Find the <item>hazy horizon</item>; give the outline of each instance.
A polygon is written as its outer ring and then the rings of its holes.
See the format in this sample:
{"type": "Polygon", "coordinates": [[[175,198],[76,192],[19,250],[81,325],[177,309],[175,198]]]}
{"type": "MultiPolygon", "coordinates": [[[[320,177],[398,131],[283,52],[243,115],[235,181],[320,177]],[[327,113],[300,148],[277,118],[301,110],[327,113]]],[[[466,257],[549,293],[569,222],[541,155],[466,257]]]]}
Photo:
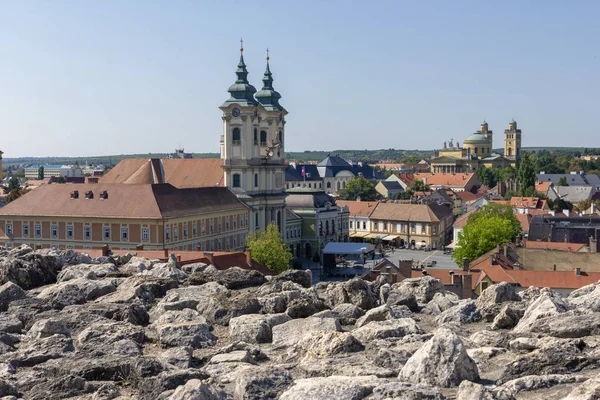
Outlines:
{"type": "Polygon", "coordinates": [[[234,82],[239,53],[239,38],[243,37],[250,82],[259,90],[265,66],[265,48],[270,47],[274,86],[282,95],[281,103],[289,112],[286,128],[286,152],[356,149],[438,149],[451,138],[460,143],[486,119],[495,136],[494,148],[502,148],[503,131],[514,116],[523,132],[523,147],[600,147],[600,135],[596,135],[600,63],[595,40],[600,34],[596,18],[600,13],[600,3],[589,1],[566,3],[557,1],[485,3],[473,1],[443,2],[364,2],[328,1],[284,2],[260,6],[242,1],[169,3],[156,1],[56,2],[6,2],[0,6],[1,60],[0,65],[0,147],[6,158],[33,157],[87,157],[124,154],[169,153],[179,146],[192,153],[218,153],[222,126],[220,106],[228,97],[227,88],[234,82]]]}

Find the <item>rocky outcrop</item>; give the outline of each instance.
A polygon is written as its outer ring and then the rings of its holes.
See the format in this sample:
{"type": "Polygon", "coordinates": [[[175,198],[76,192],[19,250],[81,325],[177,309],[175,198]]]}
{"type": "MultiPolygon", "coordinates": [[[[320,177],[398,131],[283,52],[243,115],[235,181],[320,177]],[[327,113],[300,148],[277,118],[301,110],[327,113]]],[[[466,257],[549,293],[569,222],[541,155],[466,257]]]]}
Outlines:
{"type": "Polygon", "coordinates": [[[464,380],[474,381],[479,379],[477,364],[468,356],[466,349],[462,341],[455,333],[448,329],[443,328],[436,331],[435,335],[410,358],[402,369],[399,375],[399,379],[410,382],[428,384],[443,387],[452,387],[457,386],[464,380]]]}
{"type": "Polygon", "coordinates": [[[295,319],[273,327],[272,330],[272,342],[274,346],[290,346],[297,343],[306,335],[315,331],[341,331],[341,326],[336,319],[328,318],[321,318],[311,317],[304,319],[295,319]]]}
{"type": "Polygon", "coordinates": [[[448,309],[442,313],[436,318],[436,322],[441,325],[447,323],[458,323],[463,324],[476,322],[481,319],[481,313],[474,300],[460,300],[458,304],[448,309]]]}
{"type": "Polygon", "coordinates": [[[500,310],[502,303],[516,301],[520,301],[520,298],[516,294],[514,285],[506,282],[496,284],[492,285],[483,291],[476,301],[476,306],[480,311],[483,319],[489,322],[493,320],[500,310]]]}
{"type": "Polygon", "coordinates": [[[363,399],[373,392],[374,387],[377,385],[378,380],[376,376],[363,376],[359,377],[337,376],[331,376],[329,377],[321,377],[296,380],[290,389],[284,392],[279,399],[284,400],[328,399],[339,399],[358,400],[363,399]]]}
{"type": "Polygon", "coordinates": [[[571,310],[573,307],[559,294],[549,289],[542,289],[539,296],[534,300],[530,304],[525,311],[523,316],[515,327],[514,332],[519,334],[532,332],[532,330],[538,320],[559,314],[571,310]]]}
{"type": "Polygon", "coordinates": [[[8,308],[11,302],[24,298],[27,296],[26,292],[17,285],[11,282],[7,282],[0,286],[0,312],[8,310],[8,308]]]}
{"type": "Polygon", "coordinates": [[[383,339],[393,337],[401,337],[412,334],[421,334],[423,332],[412,318],[399,318],[401,319],[396,319],[381,321],[374,321],[352,331],[352,335],[358,339],[361,343],[366,344],[371,341],[377,339],[383,339]]]}
{"type": "Polygon", "coordinates": [[[331,308],[344,303],[349,303],[366,310],[373,308],[377,305],[377,297],[372,291],[369,285],[365,280],[359,278],[355,278],[345,282],[332,283],[327,287],[325,292],[326,304],[331,308]]]}
{"type": "Polygon", "coordinates": [[[210,282],[215,282],[229,289],[241,289],[250,287],[259,286],[266,282],[266,278],[259,272],[254,270],[243,269],[238,267],[234,267],[224,270],[218,270],[215,268],[208,268],[200,272],[195,272],[190,275],[188,281],[192,285],[201,285],[210,282]]]}
{"type": "Polygon", "coordinates": [[[282,324],[293,319],[286,314],[269,314],[265,315],[257,314],[250,314],[232,318],[229,323],[229,334],[231,339],[248,343],[268,343],[272,341],[272,331],[273,327],[282,324]]]}

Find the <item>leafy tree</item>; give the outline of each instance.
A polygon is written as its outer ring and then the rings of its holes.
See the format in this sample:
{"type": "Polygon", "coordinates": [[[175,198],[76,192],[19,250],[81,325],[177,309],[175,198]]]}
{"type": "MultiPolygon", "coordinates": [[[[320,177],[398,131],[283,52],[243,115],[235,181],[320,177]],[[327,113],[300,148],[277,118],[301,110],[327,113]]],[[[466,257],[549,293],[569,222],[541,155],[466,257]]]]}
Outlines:
{"type": "Polygon", "coordinates": [[[535,181],[536,179],[534,166],[528,153],[524,153],[520,161],[517,172],[517,179],[520,185],[520,191],[522,196],[526,196],[525,192],[526,193],[532,189],[530,188],[535,188],[535,181]]]}
{"type": "Polygon", "coordinates": [[[573,204],[561,198],[558,198],[553,201],[549,200],[548,204],[550,208],[554,211],[558,212],[567,209],[570,211],[574,208],[573,204]]]}
{"type": "Polygon", "coordinates": [[[591,199],[586,199],[582,200],[575,205],[575,208],[580,212],[584,212],[590,208],[592,204],[592,203],[591,199]]]}
{"type": "Polygon", "coordinates": [[[361,201],[375,201],[377,197],[377,192],[375,186],[362,176],[360,176],[348,181],[348,182],[345,188],[341,192],[339,197],[343,200],[356,200],[360,198],[361,201]]]}
{"type": "Polygon", "coordinates": [[[288,247],[284,242],[278,228],[274,223],[270,223],[267,227],[266,231],[258,230],[248,235],[247,243],[247,247],[251,252],[253,259],[266,266],[273,271],[278,274],[288,269],[293,255],[288,251],[288,247]]]}
{"type": "Polygon", "coordinates": [[[412,197],[412,191],[409,187],[408,190],[404,191],[398,193],[396,197],[397,200],[410,200],[412,197]]]}
{"type": "Polygon", "coordinates": [[[43,180],[44,178],[44,167],[42,166],[41,165],[38,169],[38,180],[43,180]]]}
{"type": "Polygon", "coordinates": [[[452,257],[460,266],[464,257],[470,262],[471,261],[493,249],[500,244],[514,241],[515,237],[521,232],[521,226],[510,206],[506,205],[490,203],[479,210],[470,215],[465,226],[458,236],[458,242],[452,257]]]}
{"type": "Polygon", "coordinates": [[[423,184],[425,183],[421,180],[416,179],[411,182],[411,190],[414,191],[429,191],[430,189],[429,185],[423,184]]]}
{"type": "Polygon", "coordinates": [[[19,180],[17,177],[13,177],[9,179],[8,184],[8,188],[9,192],[14,190],[17,189],[17,190],[20,189],[20,185],[19,180]]]}
{"type": "Polygon", "coordinates": [[[401,162],[405,164],[418,164],[421,160],[421,158],[417,156],[407,156],[409,157],[405,157],[401,162]]]}
{"type": "Polygon", "coordinates": [[[487,168],[482,165],[476,170],[476,174],[480,182],[490,188],[492,188],[496,186],[499,173],[496,169],[487,168]]]}
{"type": "Polygon", "coordinates": [[[569,185],[567,181],[566,177],[562,176],[557,183],[557,186],[569,186],[569,185]]]}
{"type": "Polygon", "coordinates": [[[13,189],[5,196],[4,200],[6,204],[7,204],[17,199],[30,191],[31,190],[25,189],[13,189]]]}

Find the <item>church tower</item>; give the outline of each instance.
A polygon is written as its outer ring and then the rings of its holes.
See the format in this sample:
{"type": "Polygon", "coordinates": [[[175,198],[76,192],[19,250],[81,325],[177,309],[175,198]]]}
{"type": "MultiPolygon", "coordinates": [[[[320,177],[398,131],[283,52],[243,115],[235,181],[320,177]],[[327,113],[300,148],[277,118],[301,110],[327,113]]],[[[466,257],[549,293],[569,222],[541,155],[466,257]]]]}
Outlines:
{"type": "Polygon", "coordinates": [[[249,226],[250,230],[265,229],[270,222],[274,222],[279,228],[281,233],[285,231],[285,153],[284,149],[285,137],[284,131],[286,111],[279,103],[281,95],[273,89],[273,80],[267,50],[267,64],[263,79],[263,87],[257,94],[255,89],[247,79],[248,74],[243,56],[243,47],[240,47],[240,59],[236,73],[237,79],[228,91],[231,96],[220,108],[223,113],[223,134],[221,138],[221,157],[223,161],[224,183],[244,202],[250,207],[249,226]]]}
{"type": "MultiPolygon", "coordinates": [[[[493,142],[493,134],[492,130],[489,130],[489,128],[488,123],[484,120],[481,125],[480,127],[480,131],[489,141],[491,145],[493,142]]],[[[491,148],[490,151],[491,153],[491,148]]]]}
{"type": "Polygon", "coordinates": [[[509,123],[509,127],[504,132],[505,139],[504,154],[505,157],[512,160],[515,160],[520,157],[521,153],[521,130],[517,128],[517,123],[514,119],[509,123]]]}

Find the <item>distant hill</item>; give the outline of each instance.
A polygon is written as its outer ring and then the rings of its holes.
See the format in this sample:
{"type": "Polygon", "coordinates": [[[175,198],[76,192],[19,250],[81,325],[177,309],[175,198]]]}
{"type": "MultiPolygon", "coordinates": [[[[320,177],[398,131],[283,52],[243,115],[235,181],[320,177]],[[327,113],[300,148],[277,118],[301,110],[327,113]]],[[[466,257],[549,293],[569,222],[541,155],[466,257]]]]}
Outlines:
{"type": "MultiPolygon", "coordinates": [[[[388,160],[394,162],[399,162],[408,157],[415,157],[420,159],[429,158],[434,154],[434,150],[413,150],[391,149],[381,149],[379,150],[348,150],[314,151],[308,150],[301,152],[287,152],[285,157],[289,160],[308,161],[321,161],[329,155],[336,155],[347,160],[369,162],[376,162],[380,160],[388,160]]],[[[8,157],[3,159],[3,165],[5,168],[12,165],[62,164],[74,164],[78,163],[79,165],[92,164],[114,165],[124,158],[164,158],[168,157],[168,153],[151,153],[149,154],[111,155],[107,156],[79,157],[32,157],[12,158],[8,157]]],[[[529,152],[550,151],[548,152],[567,153],[583,152],[584,148],[580,147],[524,147],[523,151],[529,152]]],[[[193,158],[218,158],[220,153],[193,153],[193,158]]],[[[502,152],[503,149],[495,149],[496,152],[502,152]]]]}

